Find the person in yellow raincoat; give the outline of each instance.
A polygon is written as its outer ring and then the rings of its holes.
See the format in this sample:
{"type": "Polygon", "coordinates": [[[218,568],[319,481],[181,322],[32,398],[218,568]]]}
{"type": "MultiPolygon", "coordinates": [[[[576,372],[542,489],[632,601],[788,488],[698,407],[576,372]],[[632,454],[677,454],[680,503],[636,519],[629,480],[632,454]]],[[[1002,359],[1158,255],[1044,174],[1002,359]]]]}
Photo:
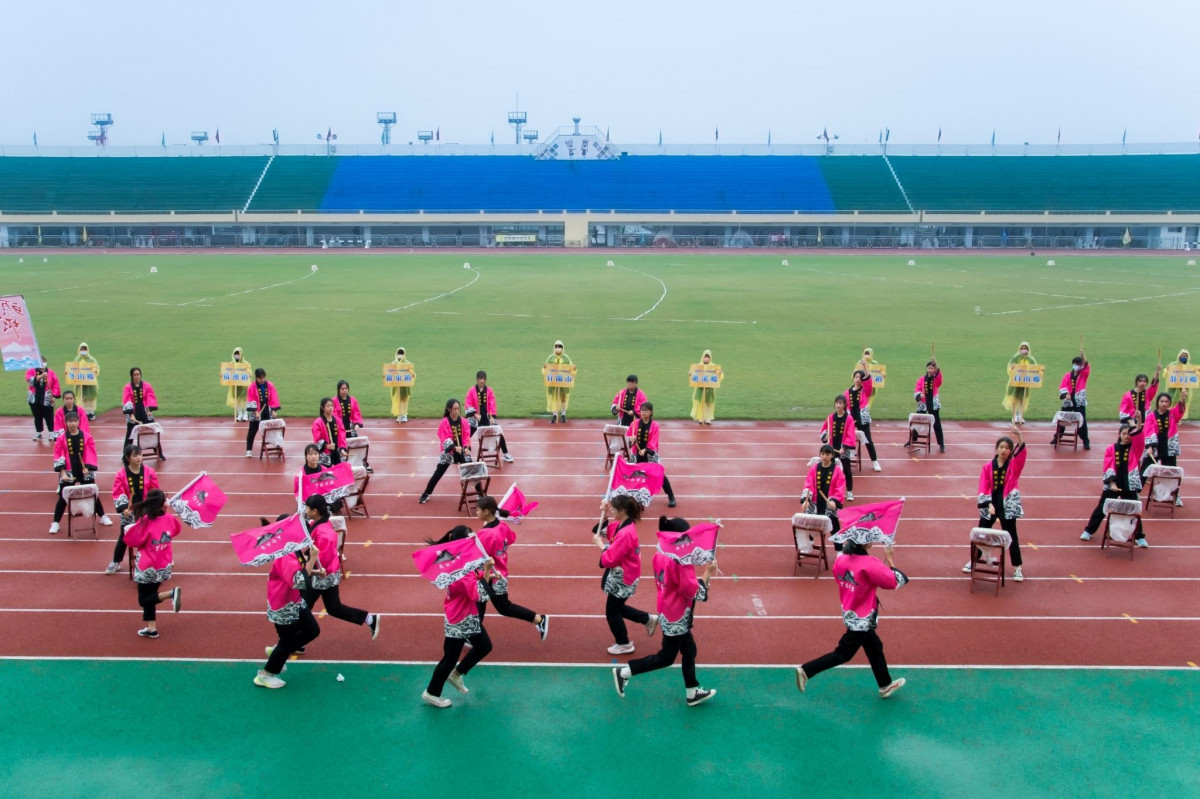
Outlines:
{"type": "MultiPolygon", "coordinates": [[[[72,389],[79,399],[79,403],[86,413],[88,421],[94,421],[96,412],[98,392],[98,381],[96,385],[68,385],[67,388],[72,389]]],[[[99,366],[97,361],[91,353],[86,342],[79,344],[77,361],[83,363],[89,363],[99,376],[99,366]]]]}
{"type": "MultiPolygon", "coordinates": [[[[698,387],[693,389],[691,418],[701,425],[711,424],[715,414],[715,388],[709,387],[698,387]]],[[[702,355],[701,363],[706,365],[712,363],[712,355],[710,350],[705,350],[702,355]]],[[[723,379],[723,371],[718,373],[723,379]]]]}
{"type": "MultiPolygon", "coordinates": [[[[408,408],[413,387],[401,385],[390,388],[391,404],[391,413],[398,423],[408,423],[408,408]]],[[[409,363],[406,358],[406,351],[404,347],[397,347],[393,363],[409,363]]]]}
{"type": "MultiPolygon", "coordinates": [[[[1024,424],[1023,414],[1028,405],[1030,388],[1008,385],[1006,388],[1003,406],[1012,413],[1012,423],[1017,424],[1024,424]]],[[[1015,365],[1038,365],[1036,360],[1031,354],[1030,343],[1022,341],[1019,346],[1018,351],[1010,359],[1008,366],[1008,376],[1012,375],[1015,365]]]]}
{"type": "MultiPolygon", "coordinates": [[[[1168,374],[1181,366],[1185,366],[1190,363],[1190,352],[1186,349],[1181,349],[1175,362],[1165,367],[1164,374],[1168,374]]],[[[1170,395],[1172,406],[1179,405],[1182,397],[1182,388],[1168,388],[1164,387],[1164,391],[1170,395]]],[[[1188,419],[1190,404],[1185,404],[1182,419],[1188,419]]]]}
{"type": "MultiPolygon", "coordinates": [[[[235,422],[241,422],[248,421],[246,409],[248,386],[229,386],[226,401],[226,405],[235,411],[235,422]]],[[[243,351],[241,347],[234,347],[231,356],[231,361],[237,363],[245,363],[247,368],[251,368],[251,364],[244,361],[243,351]]]]}
{"type": "MultiPolygon", "coordinates": [[[[546,393],[547,411],[551,414],[550,423],[553,424],[560,420],[564,423],[568,422],[566,414],[570,397],[570,387],[554,387],[546,386],[546,393]]],[[[556,365],[573,364],[571,358],[565,354],[563,342],[559,340],[554,342],[553,353],[545,360],[545,366],[556,365]]],[[[543,367],[543,374],[547,371],[543,367]]]]}
{"type": "MultiPolygon", "coordinates": [[[[856,364],[855,371],[861,370],[871,377],[870,366],[875,363],[873,356],[873,350],[870,346],[863,349],[863,355],[856,364]]],[[[872,387],[874,389],[867,401],[866,406],[869,410],[879,388],[874,383],[872,387]]]]}

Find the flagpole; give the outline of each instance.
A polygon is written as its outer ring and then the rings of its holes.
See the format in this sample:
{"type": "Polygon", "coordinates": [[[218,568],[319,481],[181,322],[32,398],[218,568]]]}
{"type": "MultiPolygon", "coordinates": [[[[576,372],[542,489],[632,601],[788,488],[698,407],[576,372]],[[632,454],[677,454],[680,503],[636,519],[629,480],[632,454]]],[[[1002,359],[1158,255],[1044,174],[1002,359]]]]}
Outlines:
{"type": "MultiPolygon", "coordinates": [[[[607,500],[608,493],[611,491],[613,482],[615,478],[615,473],[617,466],[617,462],[621,455],[615,452],[613,459],[613,463],[605,494],[602,503],[607,500]]],[[[597,524],[597,533],[601,533],[600,527],[606,517],[602,506],[600,517],[597,524]]]]}
{"type": "Polygon", "coordinates": [[[172,497],[170,501],[174,501],[179,500],[183,493],[185,492],[197,483],[202,477],[206,476],[206,472],[202,471],[186,485],[172,497]]]}

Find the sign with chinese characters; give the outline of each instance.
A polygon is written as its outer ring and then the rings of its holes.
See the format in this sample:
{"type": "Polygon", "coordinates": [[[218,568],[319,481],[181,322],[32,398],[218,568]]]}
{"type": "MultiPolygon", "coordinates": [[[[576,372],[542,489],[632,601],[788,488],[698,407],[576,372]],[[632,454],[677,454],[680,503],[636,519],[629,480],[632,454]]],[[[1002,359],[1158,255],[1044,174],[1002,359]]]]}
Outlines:
{"type": "Polygon", "coordinates": [[[1200,368],[1193,364],[1184,364],[1174,363],[1165,367],[1163,372],[1167,389],[1171,390],[1180,389],[1195,389],[1200,387],[1200,368]]]}
{"type": "Polygon", "coordinates": [[[576,366],[573,364],[547,364],[543,366],[544,383],[547,387],[564,388],[571,388],[575,385],[576,371],[576,366]]]}
{"type": "Polygon", "coordinates": [[[1044,365],[1016,364],[1010,366],[1009,381],[1008,386],[1027,388],[1040,388],[1044,383],[1044,365]]]}
{"type": "Polygon", "coordinates": [[[84,361],[74,361],[65,363],[63,383],[70,385],[98,385],[98,369],[95,364],[84,361]]]}
{"type": "Polygon", "coordinates": [[[384,363],[382,368],[383,382],[384,387],[391,388],[402,386],[412,387],[415,383],[415,371],[412,363],[384,363]]]}
{"type": "Polygon", "coordinates": [[[253,377],[250,364],[239,362],[223,362],[221,365],[220,376],[220,384],[224,386],[239,386],[248,387],[253,380],[253,377]]]}
{"type": "Polygon", "coordinates": [[[710,388],[715,389],[719,388],[723,377],[723,372],[720,366],[712,363],[702,364],[697,363],[690,366],[688,376],[688,385],[692,388],[710,388]]]}

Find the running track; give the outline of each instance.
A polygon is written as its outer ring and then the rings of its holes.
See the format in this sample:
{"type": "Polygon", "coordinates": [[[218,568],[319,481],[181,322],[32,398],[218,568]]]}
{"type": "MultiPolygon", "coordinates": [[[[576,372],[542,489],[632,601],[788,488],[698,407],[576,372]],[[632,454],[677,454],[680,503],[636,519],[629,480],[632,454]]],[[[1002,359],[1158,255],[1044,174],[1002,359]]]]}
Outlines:
{"type": "MultiPolygon", "coordinates": [[[[968,593],[966,532],[974,525],[977,472],[1006,426],[986,423],[947,424],[947,454],[910,458],[902,448],[905,425],[878,421],[874,428],[884,472],[855,474],[858,503],[907,496],[895,561],[913,579],[909,587],[883,594],[881,633],[895,665],[1066,665],[1194,667],[1200,657],[1200,550],[1195,500],[1172,517],[1159,510],[1145,522],[1151,549],[1109,554],[1077,538],[1099,494],[1102,450],[1115,437],[1115,422],[1093,424],[1093,451],[1054,453],[1048,423],[1025,425],[1031,455],[1021,483],[1027,516],[1019,524],[1027,577],[1023,584],[1009,582],[996,598],[987,583],[968,593]]],[[[135,589],[125,573],[104,577],[117,527],[100,528],[100,542],[48,535],[55,490],[50,443],[32,443],[29,417],[0,418],[5,458],[0,493],[0,606],[6,634],[0,642],[0,657],[140,657],[258,659],[274,634],[265,617],[265,570],[239,566],[228,543],[229,534],[294,507],[290,488],[309,422],[293,418],[285,465],[244,458],[245,427],[224,419],[163,419],[167,463],[152,463],[169,495],[205,469],[230,497],[214,528],[185,532],[175,544],[175,580],[185,594],[181,615],[160,611],[161,639],[149,642],[133,635],[141,624],[135,589]]],[[[815,453],[816,423],[719,422],[708,429],[677,421],[663,423],[663,461],[681,502],[671,515],[722,518],[721,571],[709,602],[697,607],[697,637],[708,664],[794,664],[829,649],[842,630],[835,589],[827,572],[814,581],[811,567],[794,577],[790,524],[808,458],[815,453]]],[[[495,662],[603,663],[610,661],[596,550],[589,540],[605,478],[599,420],[577,420],[553,428],[543,420],[504,421],[515,464],[506,464],[491,486],[497,497],[514,481],[542,506],[520,528],[511,556],[513,601],[552,615],[550,637],[541,644],[531,626],[488,613],[495,662]]],[[[410,555],[423,539],[469,519],[456,511],[458,483],[448,474],[427,506],[416,502],[435,461],[434,422],[368,420],[374,473],[367,498],[371,519],[351,521],[346,549],[350,578],[342,590],[344,602],[385,614],[379,640],[335,619],[322,619],[322,636],[308,651],[317,659],[426,662],[441,653],[441,593],[415,575],[410,555]]],[[[93,425],[101,462],[100,484],[106,508],[125,426],[118,412],[108,412],[93,425]]],[[[640,529],[647,575],[657,515],[668,511],[657,497],[640,529]]],[[[1189,474],[1200,464],[1200,433],[1185,426],[1181,464],[1189,474]]],[[[653,609],[653,584],[645,576],[631,605],[653,609]]],[[[640,655],[655,647],[633,628],[640,655]]]]}

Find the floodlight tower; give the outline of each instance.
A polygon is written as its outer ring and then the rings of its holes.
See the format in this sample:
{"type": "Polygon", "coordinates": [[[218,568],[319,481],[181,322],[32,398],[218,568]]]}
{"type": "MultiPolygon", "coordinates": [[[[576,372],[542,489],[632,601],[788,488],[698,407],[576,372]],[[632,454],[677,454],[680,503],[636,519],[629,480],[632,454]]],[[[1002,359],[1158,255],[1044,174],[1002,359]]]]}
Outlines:
{"type": "Polygon", "coordinates": [[[198,145],[203,145],[209,138],[207,131],[192,131],[189,138],[198,145]]]}
{"type": "Polygon", "coordinates": [[[571,118],[574,124],[574,128],[573,135],[577,136],[580,135],[579,124],[582,118],[576,116],[571,118]]]}
{"type": "Polygon", "coordinates": [[[526,129],[522,135],[522,137],[527,143],[531,145],[537,141],[539,137],[539,133],[537,129],[526,129]]]}
{"type": "Polygon", "coordinates": [[[391,129],[397,122],[397,113],[393,111],[391,112],[377,112],[377,122],[382,128],[381,143],[386,146],[391,144],[391,129]]]}
{"type": "Polygon", "coordinates": [[[91,122],[96,130],[88,135],[88,139],[94,142],[99,146],[106,146],[108,139],[107,129],[113,124],[112,113],[92,113],[90,116],[91,122]]]}
{"type": "Polygon", "coordinates": [[[508,123],[515,128],[515,141],[518,145],[521,143],[522,131],[527,122],[527,112],[515,111],[508,112],[508,123]]]}
{"type": "Polygon", "coordinates": [[[427,145],[434,137],[434,132],[427,130],[419,130],[417,133],[417,137],[422,143],[427,145]]]}

